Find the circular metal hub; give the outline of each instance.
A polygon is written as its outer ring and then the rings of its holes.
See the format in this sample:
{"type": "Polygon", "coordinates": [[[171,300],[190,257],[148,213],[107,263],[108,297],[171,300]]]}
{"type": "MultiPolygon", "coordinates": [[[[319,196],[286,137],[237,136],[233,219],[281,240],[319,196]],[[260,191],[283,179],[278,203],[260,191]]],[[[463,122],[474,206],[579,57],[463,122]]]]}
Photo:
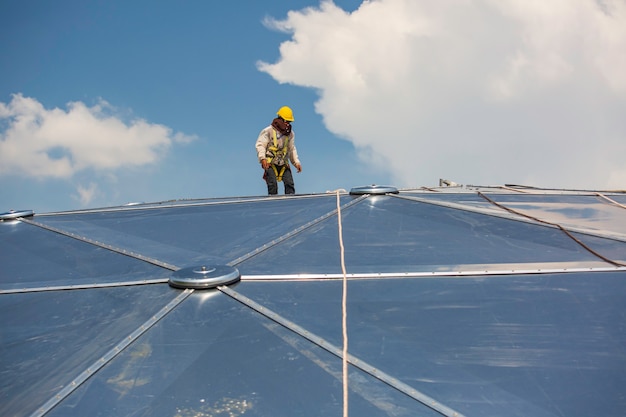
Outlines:
{"type": "Polygon", "coordinates": [[[8,212],[4,213],[0,213],[0,221],[18,219],[16,218],[25,217],[29,217],[34,215],[34,212],[31,210],[11,210],[8,212]]]}
{"type": "Polygon", "coordinates": [[[240,273],[236,268],[224,265],[203,265],[184,268],[175,272],[170,276],[169,283],[172,286],[177,288],[210,289],[222,285],[227,285],[239,281],[241,277],[240,273]]]}
{"type": "Polygon", "coordinates": [[[374,195],[389,194],[389,193],[394,194],[398,194],[398,189],[394,187],[390,186],[384,186],[372,184],[373,185],[357,187],[351,189],[350,192],[351,195],[357,195],[370,194],[374,195]]]}

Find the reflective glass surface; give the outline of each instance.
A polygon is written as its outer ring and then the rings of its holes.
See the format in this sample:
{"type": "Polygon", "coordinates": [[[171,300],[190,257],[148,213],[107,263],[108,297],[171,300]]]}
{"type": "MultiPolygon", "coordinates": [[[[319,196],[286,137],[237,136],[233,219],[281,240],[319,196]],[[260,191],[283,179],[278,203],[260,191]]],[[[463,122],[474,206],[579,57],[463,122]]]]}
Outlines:
{"type": "Polygon", "coordinates": [[[3,319],[0,332],[0,416],[27,416],[34,412],[61,389],[151,317],[179,293],[164,284],[113,288],[0,295],[0,315],[3,319]]]}
{"type": "MultiPolygon", "coordinates": [[[[342,347],[341,282],[324,275],[342,273],[335,194],[313,196],[200,200],[40,215],[21,221],[0,221],[0,416],[29,416],[45,407],[46,416],[299,416],[342,415],[342,368],[331,346],[342,347]],[[139,280],[165,280],[177,269],[208,264],[235,264],[243,279],[227,289],[183,292],[164,284],[137,285],[139,280]],[[69,290],[68,284],[93,287],[69,290]],[[258,307],[236,295],[248,296],[258,307]]],[[[505,212],[468,189],[367,196],[342,195],[341,223],[347,274],[368,276],[349,281],[347,302],[349,350],[365,367],[349,366],[350,416],[441,416],[414,396],[419,393],[467,416],[616,416],[623,416],[626,403],[626,264],[626,210],[591,193],[518,193],[490,188],[480,190],[499,203],[568,228],[579,243],[561,230],[505,212]],[[401,386],[413,390],[413,397],[400,391],[401,386]]],[[[624,205],[625,195],[609,195],[624,205]]]]}
{"type": "MultiPolygon", "coordinates": [[[[273,199],[252,202],[248,201],[222,202],[216,204],[175,206],[170,208],[136,209],[72,214],[57,216],[39,216],[36,220],[63,230],[90,237],[113,246],[133,251],[181,267],[192,265],[200,261],[210,261],[221,264],[225,264],[335,209],[336,195],[325,195],[321,197],[273,199]]],[[[353,197],[343,196],[342,204],[351,201],[353,197]]]]}
{"type": "MultiPolygon", "coordinates": [[[[506,207],[541,220],[559,224],[565,227],[587,228],[591,231],[606,231],[617,234],[626,241],[626,216],[623,208],[600,196],[592,194],[579,195],[563,194],[523,194],[519,193],[511,194],[482,191],[488,198],[506,207]]],[[[508,214],[505,210],[494,205],[476,193],[408,193],[404,195],[445,203],[451,203],[494,212],[492,213],[508,214]]],[[[626,199],[624,195],[606,195],[607,198],[619,204],[626,199]]]]}
{"type": "Polygon", "coordinates": [[[582,227],[594,230],[605,230],[621,234],[626,241],[626,218],[625,209],[610,203],[598,196],[591,195],[587,196],[574,196],[570,195],[556,196],[526,196],[522,197],[509,195],[489,195],[492,199],[510,208],[528,215],[550,222],[560,224],[566,227],[582,227]]]}
{"type": "MultiPolygon", "coordinates": [[[[523,264],[551,262],[582,262],[599,260],[596,256],[586,250],[558,229],[477,213],[386,196],[372,197],[342,212],[342,224],[347,272],[355,273],[460,270],[468,265],[499,264],[517,264],[521,268],[523,264]]],[[[245,274],[298,273],[341,273],[337,220],[335,216],[239,265],[239,269],[245,274]]],[[[612,248],[613,252],[626,252],[626,246],[623,242],[607,241],[598,238],[588,237],[597,246],[603,244],[612,248]]]]}
{"type": "MultiPolygon", "coordinates": [[[[350,353],[468,416],[621,416],[626,405],[626,333],[624,309],[626,304],[626,273],[560,274],[451,278],[417,278],[350,281],[348,285],[348,323],[350,353]]],[[[238,286],[238,291],[334,344],[341,346],[341,281],[248,283],[238,286]]]]}
{"type": "Polygon", "coordinates": [[[20,222],[0,222],[0,290],[66,285],[106,283],[168,277],[171,271],[115,252],[34,226],[20,222]]]}
{"type": "MultiPolygon", "coordinates": [[[[209,291],[194,294],[115,359],[52,411],[49,416],[97,416],[101,415],[164,416],[271,416],[276,417],[342,415],[341,360],[312,343],[298,336],[223,294],[209,291]]],[[[352,370],[352,377],[355,383],[350,398],[351,415],[374,416],[406,416],[439,416],[439,414],[363,372],[352,370]]]]}

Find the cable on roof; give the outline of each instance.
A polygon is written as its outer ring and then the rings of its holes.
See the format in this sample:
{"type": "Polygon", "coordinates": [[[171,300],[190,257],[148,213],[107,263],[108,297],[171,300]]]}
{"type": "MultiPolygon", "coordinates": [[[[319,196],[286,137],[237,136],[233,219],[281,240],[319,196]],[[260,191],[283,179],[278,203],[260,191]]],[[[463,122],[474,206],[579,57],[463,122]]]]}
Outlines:
{"type": "Polygon", "coordinates": [[[506,186],[501,186],[500,188],[505,190],[514,191],[514,192],[527,194],[528,192],[521,189],[512,188],[512,187],[505,185],[506,186]]]}
{"type": "MultiPolygon", "coordinates": [[[[576,189],[558,188],[547,188],[531,186],[526,185],[510,184],[505,184],[505,187],[510,187],[542,191],[555,191],[578,192],[588,192],[593,193],[598,192],[595,190],[576,189]]],[[[606,190],[603,192],[622,193],[626,193],[626,190],[606,190]]]]}
{"type": "Polygon", "coordinates": [[[538,222],[556,227],[565,233],[569,237],[577,243],[586,250],[602,260],[615,266],[626,266],[626,264],[615,261],[608,258],[597,252],[585,244],[562,226],[559,224],[540,219],[510,208],[498,203],[479,191],[477,191],[477,194],[492,204],[504,210],[513,214],[519,215],[538,222]]]}

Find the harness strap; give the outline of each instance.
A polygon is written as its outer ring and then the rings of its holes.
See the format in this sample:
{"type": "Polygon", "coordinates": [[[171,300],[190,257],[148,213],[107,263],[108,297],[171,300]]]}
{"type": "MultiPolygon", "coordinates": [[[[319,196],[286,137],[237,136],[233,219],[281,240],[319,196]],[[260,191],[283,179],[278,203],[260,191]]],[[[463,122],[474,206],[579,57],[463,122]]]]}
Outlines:
{"type": "Polygon", "coordinates": [[[275,173],[277,182],[281,182],[282,180],[283,175],[286,169],[286,165],[283,165],[281,168],[280,173],[278,170],[276,165],[273,164],[271,165],[275,173]]]}
{"type": "Polygon", "coordinates": [[[280,170],[280,172],[275,164],[272,164],[272,160],[277,156],[284,158],[286,156],[288,144],[289,136],[285,136],[284,144],[282,149],[278,148],[277,136],[274,128],[272,128],[273,145],[269,146],[267,150],[271,151],[271,155],[265,157],[269,164],[270,163],[274,171],[276,176],[277,182],[281,182],[284,173],[287,167],[287,164],[282,165],[280,170]]]}

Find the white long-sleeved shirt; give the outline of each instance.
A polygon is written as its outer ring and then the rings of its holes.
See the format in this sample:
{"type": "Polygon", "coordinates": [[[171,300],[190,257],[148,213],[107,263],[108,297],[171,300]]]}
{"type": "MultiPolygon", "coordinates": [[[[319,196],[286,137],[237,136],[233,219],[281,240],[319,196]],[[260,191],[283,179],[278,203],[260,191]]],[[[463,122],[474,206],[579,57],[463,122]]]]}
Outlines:
{"type": "MultiPolygon", "coordinates": [[[[272,130],[275,130],[271,125],[261,131],[256,142],[256,148],[259,163],[262,160],[267,158],[267,151],[269,146],[273,145],[273,137],[272,130]]],[[[291,161],[292,164],[300,164],[300,163],[295,142],[295,134],[292,130],[288,137],[287,151],[285,157],[285,161],[291,161]]],[[[282,135],[280,132],[276,131],[277,147],[281,150],[284,146],[284,142],[287,137],[286,135],[282,135]]]]}

